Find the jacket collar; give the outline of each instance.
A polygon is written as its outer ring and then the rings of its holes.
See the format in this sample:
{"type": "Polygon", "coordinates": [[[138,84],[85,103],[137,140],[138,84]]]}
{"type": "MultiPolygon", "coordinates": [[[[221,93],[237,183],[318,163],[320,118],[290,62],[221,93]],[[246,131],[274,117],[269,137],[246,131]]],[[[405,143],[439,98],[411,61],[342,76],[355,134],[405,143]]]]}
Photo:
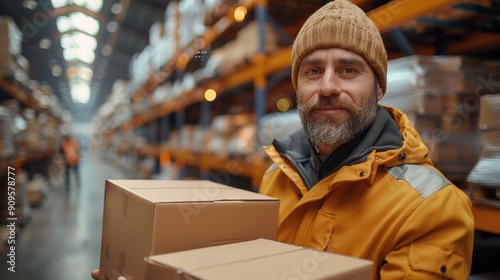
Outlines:
{"type": "Polygon", "coordinates": [[[277,151],[283,156],[289,159],[294,166],[309,189],[313,187],[317,182],[336,171],[341,167],[347,165],[351,165],[365,161],[367,157],[373,150],[380,151],[384,151],[401,148],[403,141],[403,137],[398,126],[388,112],[382,107],[378,105],[377,112],[377,116],[370,127],[350,141],[342,145],[333,153],[328,158],[325,163],[321,163],[314,146],[309,140],[303,129],[299,130],[283,140],[275,140],[273,144],[277,151]]]}

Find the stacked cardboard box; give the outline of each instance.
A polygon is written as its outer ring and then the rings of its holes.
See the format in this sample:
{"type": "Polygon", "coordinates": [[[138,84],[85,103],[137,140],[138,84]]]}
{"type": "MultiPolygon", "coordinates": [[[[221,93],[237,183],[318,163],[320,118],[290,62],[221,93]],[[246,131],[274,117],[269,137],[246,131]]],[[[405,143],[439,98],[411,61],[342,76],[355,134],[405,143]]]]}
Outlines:
{"type": "Polygon", "coordinates": [[[483,96],[482,95],[480,105],[479,124],[481,140],[481,152],[479,160],[470,173],[467,178],[470,194],[473,200],[495,205],[500,207],[500,175],[499,171],[500,161],[500,94],[489,95],[483,96]]]}
{"type": "Polygon", "coordinates": [[[251,280],[258,279],[262,280],[269,279],[332,279],[341,280],[346,279],[367,280],[372,278],[372,262],[325,252],[308,249],[301,247],[264,239],[256,240],[173,253],[151,256],[146,259],[145,279],[152,280],[170,279],[181,280],[199,279],[210,280],[251,280]]]}
{"type": "Polygon", "coordinates": [[[258,194],[207,181],[125,180],[108,180],[106,184],[100,266],[100,279],[115,279],[122,274],[128,279],[144,279],[144,258],[148,256],[257,239],[259,238],[276,239],[279,207],[279,200],[258,194]]]}
{"type": "Polygon", "coordinates": [[[480,141],[478,131],[479,98],[485,94],[492,93],[500,88],[500,84],[496,81],[500,75],[500,62],[486,62],[458,56],[420,56],[416,55],[390,61],[388,67],[388,85],[386,94],[380,103],[398,108],[407,113],[429,149],[429,155],[437,167],[451,180],[455,182],[465,182],[468,174],[478,159],[480,150],[480,141]]]}

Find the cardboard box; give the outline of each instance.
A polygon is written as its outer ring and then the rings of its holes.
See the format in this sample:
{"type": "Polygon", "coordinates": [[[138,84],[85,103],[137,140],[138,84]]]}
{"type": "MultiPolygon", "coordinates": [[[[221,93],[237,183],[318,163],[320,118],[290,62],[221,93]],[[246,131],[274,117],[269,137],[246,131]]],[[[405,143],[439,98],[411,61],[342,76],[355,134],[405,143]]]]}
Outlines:
{"type": "Polygon", "coordinates": [[[180,280],[202,279],[207,280],[231,280],[236,279],[240,280],[291,279],[350,279],[362,280],[367,279],[372,279],[372,272],[373,262],[325,252],[264,239],[256,240],[174,253],[151,256],[145,259],[146,266],[145,279],[152,280],[161,280],[165,279],[180,280]]]}
{"type": "Polygon", "coordinates": [[[107,180],[105,188],[105,198],[100,267],[100,279],[115,279],[121,275],[130,280],[144,279],[144,258],[147,256],[257,239],[259,238],[276,239],[279,207],[279,200],[251,192],[207,181],[133,180],[107,180]]]}

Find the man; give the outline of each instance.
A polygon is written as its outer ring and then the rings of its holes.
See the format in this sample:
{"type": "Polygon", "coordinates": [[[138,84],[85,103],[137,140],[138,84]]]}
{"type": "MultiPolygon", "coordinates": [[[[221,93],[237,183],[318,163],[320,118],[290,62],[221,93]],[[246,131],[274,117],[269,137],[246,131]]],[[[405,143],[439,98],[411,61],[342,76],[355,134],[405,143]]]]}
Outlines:
{"type": "Polygon", "coordinates": [[[61,144],[61,150],[64,157],[66,167],[65,170],[65,177],[66,189],[69,190],[71,181],[70,173],[72,170],[75,175],[77,187],[79,187],[80,181],[78,168],[79,160],[79,145],[78,140],[73,136],[66,133],[63,137],[61,144]]]}
{"type": "Polygon", "coordinates": [[[274,163],[264,175],[260,190],[262,194],[280,198],[279,241],[374,261],[374,279],[467,279],[470,271],[472,254],[474,225],[470,202],[465,194],[445,178],[433,165],[428,156],[428,151],[417,132],[404,113],[396,109],[377,105],[386,89],[387,55],[378,29],[362,10],[345,0],[337,0],[327,4],[310,17],[298,33],[292,49],[292,82],[297,94],[298,110],[304,129],[297,132],[265,149],[274,163]]]}

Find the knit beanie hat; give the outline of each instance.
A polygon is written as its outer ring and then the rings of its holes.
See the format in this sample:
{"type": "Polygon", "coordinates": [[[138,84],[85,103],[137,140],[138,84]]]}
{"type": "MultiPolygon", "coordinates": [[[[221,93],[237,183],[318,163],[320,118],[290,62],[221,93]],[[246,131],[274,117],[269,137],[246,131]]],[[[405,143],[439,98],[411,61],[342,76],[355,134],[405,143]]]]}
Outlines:
{"type": "Polygon", "coordinates": [[[292,82],[295,89],[297,89],[297,84],[298,72],[301,61],[306,55],[315,50],[336,47],[352,51],[362,56],[378,76],[378,80],[384,94],[386,89],[387,55],[380,33],[372,20],[367,17],[363,10],[346,0],[334,0],[321,8],[308,18],[300,30],[294,42],[292,50],[292,82]]]}

